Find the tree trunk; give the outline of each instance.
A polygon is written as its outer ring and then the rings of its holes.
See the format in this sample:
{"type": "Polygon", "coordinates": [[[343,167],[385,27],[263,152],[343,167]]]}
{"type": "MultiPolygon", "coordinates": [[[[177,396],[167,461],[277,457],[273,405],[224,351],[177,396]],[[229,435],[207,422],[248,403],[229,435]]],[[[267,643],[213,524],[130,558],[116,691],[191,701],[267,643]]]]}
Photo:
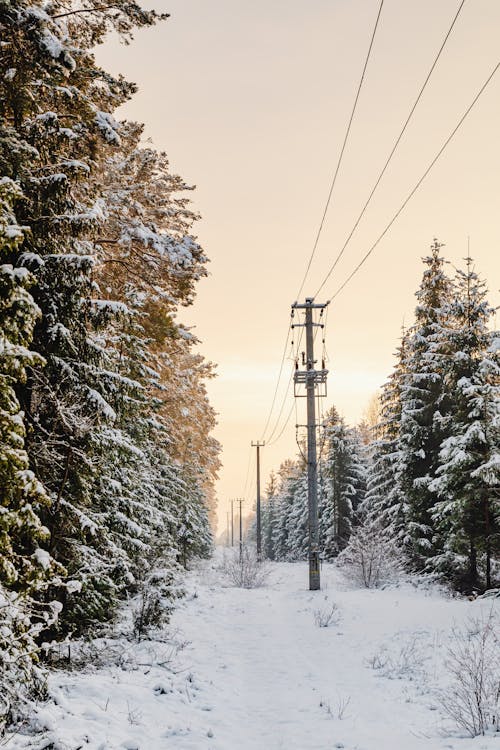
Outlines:
{"type": "Polygon", "coordinates": [[[475,544],[473,539],[471,537],[470,541],[469,562],[469,580],[471,591],[478,588],[477,556],[477,552],[475,544]]]}

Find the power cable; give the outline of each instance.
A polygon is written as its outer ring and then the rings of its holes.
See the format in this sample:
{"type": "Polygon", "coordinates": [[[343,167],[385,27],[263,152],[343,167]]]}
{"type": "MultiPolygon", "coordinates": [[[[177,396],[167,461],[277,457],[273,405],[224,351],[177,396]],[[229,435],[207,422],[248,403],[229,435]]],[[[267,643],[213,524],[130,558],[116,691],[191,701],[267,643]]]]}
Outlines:
{"type": "MultiPolygon", "coordinates": [[[[288,394],[291,382],[292,382],[294,371],[294,360],[292,363],[292,368],[283,398],[278,416],[275,423],[272,431],[267,441],[267,445],[273,444],[277,440],[272,440],[278,428],[279,423],[284,409],[288,394]]],[[[297,347],[296,351],[298,355],[298,353],[300,346],[303,334],[303,328],[301,328],[296,346],[297,347]]]]}
{"type": "MultiPolygon", "coordinates": [[[[463,123],[498,70],[500,66],[500,62],[498,62],[486,80],[461,118],[423,174],[393,217],[379,236],[351,273],[330,298],[329,302],[333,301],[340,293],[364,264],[397,219],[436,163],[463,123]]],[[[321,291],[325,282],[323,282],[319,288],[317,294],[321,291]]]]}
{"type": "Polygon", "coordinates": [[[383,167],[376,180],[367,199],[348,236],[330,268],[317,293],[318,294],[326,283],[343,255],[352,237],[367,209],[385,173],[406,130],[436,66],[458,18],[465,3],[465,0],[461,0],[457,11],[447,32],[422,86],[412,106],[404,124],[385,162],[383,167]]]}
{"type": "MultiPolygon", "coordinates": [[[[379,22],[384,2],[384,0],[381,0],[379,7],[368,50],[360,79],[341,150],[332,181],[320,225],[316,237],[311,255],[298,292],[295,298],[299,298],[316,251],[333,193],[347,143],[367,68],[379,22]]],[[[283,369],[284,361],[290,332],[289,328],[283,351],[277,381],[274,392],[271,406],[262,435],[261,439],[263,442],[269,425],[275,404],[283,369]]],[[[282,412],[282,408],[277,421],[279,421],[282,412]]],[[[274,435],[274,430],[269,439],[274,435]]]]}
{"type": "Polygon", "coordinates": [[[289,413],[287,418],[280,432],[277,436],[272,442],[268,443],[268,447],[274,444],[279,441],[289,423],[291,417],[294,409],[294,403],[292,403],[292,406],[289,413]]]}
{"type": "Polygon", "coordinates": [[[268,428],[271,417],[275,404],[279,386],[281,379],[283,368],[291,330],[289,325],[283,349],[279,371],[271,405],[261,439],[261,442],[263,442],[268,428]]]}
{"type": "Polygon", "coordinates": [[[248,483],[250,467],[252,457],[253,453],[252,447],[250,447],[247,465],[246,475],[243,493],[242,494],[244,498],[246,495],[248,483]]]}
{"type": "MultiPolygon", "coordinates": [[[[293,358],[292,367],[284,395],[281,403],[281,407],[277,418],[270,436],[268,437],[267,446],[272,445],[277,442],[283,433],[284,427],[280,432],[277,438],[273,439],[279,424],[286,402],[290,385],[293,379],[295,363],[295,358],[293,358]]],[[[304,332],[302,327],[300,331],[296,346],[296,355],[297,357],[304,332]]],[[[291,411],[285,423],[286,425],[290,421],[291,411]]]]}
{"type": "Polygon", "coordinates": [[[371,37],[369,46],[355,98],[342,146],[333,177],[325,206],[320,224],[313,247],[296,299],[299,299],[301,293],[311,266],[315,254],[326,217],[335,185],[342,161],[357,106],[366,71],[371,53],[384,1],[385,0],[381,0],[371,37]]]}

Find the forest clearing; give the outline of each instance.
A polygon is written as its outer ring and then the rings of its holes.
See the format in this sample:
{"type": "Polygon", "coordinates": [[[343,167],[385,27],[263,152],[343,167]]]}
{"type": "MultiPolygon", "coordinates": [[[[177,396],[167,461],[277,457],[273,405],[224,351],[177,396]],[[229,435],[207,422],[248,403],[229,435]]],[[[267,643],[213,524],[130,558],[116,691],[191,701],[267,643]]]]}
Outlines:
{"type": "MultiPolygon", "coordinates": [[[[445,711],[457,686],[446,663],[467,639],[478,639],[478,630],[498,615],[499,599],[459,600],[425,581],[407,581],[381,589],[360,589],[332,564],[322,565],[323,591],[307,591],[307,563],[268,563],[266,580],[257,588],[247,589],[233,586],[224,574],[224,556],[232,557],[232,550],[219,548],[214,559],[200,563],[187,577],[187,593],[168,626],[139,641],[117,635],[97,641],[82,668],[56,670],[50,677],[50,700],[38,708],[35,718],[42,735],[5,737],[4,744],[11,750],[88,748],[92,750],[230,750],[236,746],[242,750],[402,750],[495,750],[499,740],[493,736],[471,738],[445,711]],[[102,666],[95,666],[96,654],[102,666]]],[[[487,642],[485,655],[488,660],[495,654],[498,669],[498,643],[487,642]]],[[[74,645],[74,658],[78,661],[78,647],[74,645]]]]}
{"type": "Polygon", "coordinates": [[[498,325],[500,264],[498,94],[499,0],[351,0],[272,0],[158,0],[156,9],[140,0],[0,0],[0,748],[21,750],[493,750],[500,742],[500,334],[498,325]]]}

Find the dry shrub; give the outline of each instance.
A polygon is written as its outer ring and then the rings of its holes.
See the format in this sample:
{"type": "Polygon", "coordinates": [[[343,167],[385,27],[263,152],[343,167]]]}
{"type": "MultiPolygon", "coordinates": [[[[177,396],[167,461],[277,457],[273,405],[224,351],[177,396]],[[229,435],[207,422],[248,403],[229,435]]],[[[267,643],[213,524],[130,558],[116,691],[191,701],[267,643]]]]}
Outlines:
{"type": "Polygon", "coordinates": [[[367,524],[359,527],[352,535],[347,546],[340,554],[337,559],[337,565],[343,568],[348,578],[358,585],[368,588],[373,588],[398,579],[404,574],[404,558],[401,552],[393,541],[381,527],[375,524],[367,524]]]}
{"type": "Polygon", "coordinates": [[[446,714],[472,737],[483,735],[488,731],[500,732],[500,637],[497,618],[491,610],[487,618],[471,620],[469,627],[454,630],[452,642],[449,647],[445,664],[448,672],[452,679],[448,688],[440,692],[440,703],[446,714]]]}
{"type": "Polygon", "coordinates": [[[330,626],[339,624],[341,617],[339,608],[336,603],[332,603],[329,607],[320,608],[313,611],[315,625],[322,628],[326,628],[330,626]]]}
{"type": "Polygon", "coordinates": [[[259,561],[255,551],[247,546],[243,545],[240,556],[240,550],[224,551],[223,559],[220,567],[220,571],[227,582],[231,585],[242,588],[249,589],[260,587],[264,585],[269,575],[269,568],[265,562],[259,561]]]}

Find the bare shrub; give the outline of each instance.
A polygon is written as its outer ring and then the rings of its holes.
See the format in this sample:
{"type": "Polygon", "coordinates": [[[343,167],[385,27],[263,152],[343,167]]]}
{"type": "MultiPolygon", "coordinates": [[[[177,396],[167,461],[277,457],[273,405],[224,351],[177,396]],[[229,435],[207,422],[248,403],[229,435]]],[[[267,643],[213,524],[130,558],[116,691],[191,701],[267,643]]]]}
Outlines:
{"type": "Polygon", "coordinates": [[[315,625],[322,628],[326,628],[332,625],[337,625],[340,621],[341,617],[339,608],[337,604],[333,603],[328,607],[317,609],[313,611],[315,625]]]}
{"type": "Polygon", "coordinates": [[[332,708],[331,704],[327,701],[325,699],[321,699],[319,705],[325,712],[330,718],[334,719],[343,720],[344,718],[348,718],[346,714],[347,708],[349,707],[351,700],[350,696],[343,697],[339,695],[337,701],[335,708],[332,708]]]}
{"type": "Polygon", "coordinates": [[[414,680],[417,676],[424,677],[425,673],[424,665],[429,657],[426,653],[424,644],[421,637],[417,635],[402,643],[400,646],[391,653],[386,646],[382,646],[379,651],[374,654],[366,660],[367,666],[382,673],[386,677],[390,679],[405,679],[414,680]]]}
{"type": "Polygon", "coordinates": [[[363,524],[352,535],[347,546],[340,554],[337,559],[337,565],[345,570],[348,577],[357,584],[369,588],[377,587],[384,583],[400,578],[404,569],[404,557],[394,542],[383,528],[376,524],[363,524]]]}
{"type": "Polygon", "coordinates": [[[439,697],[442,708],[449,717],[472,737],[483,735],[489,730],[498,732],[500,728],[500,639],[498,629],[498,623],[492,611],[486,619],[472,619],[468,628],[454,630],[452,642],[448,649],[445,665],[452,680],[448,688],[441,691],[439,697]]]}
{"type": "Polygon", "coordinates": [[[224,551],[223,559],[219,569],[225,579],[233,586],[249,589],[256,588],[264,585],[269,575],[269,568],[264,561],[259,561],[254,550],[244,545],[241,551],[241,556],[239,550],[224,551]]]}

